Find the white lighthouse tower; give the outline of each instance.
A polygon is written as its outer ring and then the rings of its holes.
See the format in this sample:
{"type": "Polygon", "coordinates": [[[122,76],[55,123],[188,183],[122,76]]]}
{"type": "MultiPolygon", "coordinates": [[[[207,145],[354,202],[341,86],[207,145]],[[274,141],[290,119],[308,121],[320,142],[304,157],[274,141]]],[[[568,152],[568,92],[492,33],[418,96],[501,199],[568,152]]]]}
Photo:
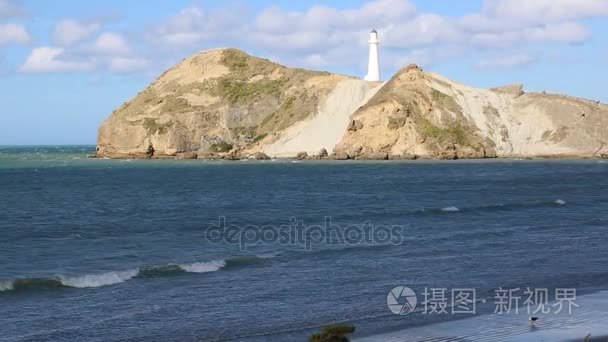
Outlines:
{"type": "Polygon", "coordinates": [[[380,44],[379,38],[378,31],[374,29],[370,33],[370,37],[368,42],[369,44],[369,57],[368,72],[364,79],[367,81],[380,81],[379,52],[378,54],[379,46],[379,42],[380,44]]]}

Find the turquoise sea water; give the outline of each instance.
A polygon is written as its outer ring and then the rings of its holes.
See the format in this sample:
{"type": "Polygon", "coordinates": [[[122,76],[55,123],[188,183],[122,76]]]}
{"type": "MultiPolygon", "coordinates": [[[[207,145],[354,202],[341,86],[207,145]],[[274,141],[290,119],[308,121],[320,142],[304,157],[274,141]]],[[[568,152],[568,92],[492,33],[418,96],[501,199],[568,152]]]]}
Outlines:
{"type": "Polygon", "coordinates": [[[597,327],[595,321],[607,318],[601,308],[608,285],[608,164],[601,161],[527,161],[507,160],[439,162],[330,162],[250,161],[228,162],[87,159],[93,146],[52,146],[44,147],[0,147],[0,341],[203,341],[207,340],[302,341],[325,324],[348,321],[358,327],[354,340],[393,341],[423,340],[432,337],[457,340],[507,340],[539,333],[597,327]],[[542,314],[544,324],[531,331],[527,324],[528,314],[495,316],[494,295],[497,288],[576,288],[581,303],[573,315],[542,314]],[[475,288],[477,302],[476,315],[429,315],[422,313],[422,292],[428,288],[475,288]],[[393,314],[387,306],[387,295],[395,286],[409,286],[419,298],[417,311],[402,316],[393,314]],[[298,240],[285,229],[295,220],[308,230],[308,244],[298,240]],[[354,236],[327,241],[318,237],[327,227],[328,218],[333,233],[348,231],[354,236]],[[214,229],[224,220],[233,230],[214,229]]]}

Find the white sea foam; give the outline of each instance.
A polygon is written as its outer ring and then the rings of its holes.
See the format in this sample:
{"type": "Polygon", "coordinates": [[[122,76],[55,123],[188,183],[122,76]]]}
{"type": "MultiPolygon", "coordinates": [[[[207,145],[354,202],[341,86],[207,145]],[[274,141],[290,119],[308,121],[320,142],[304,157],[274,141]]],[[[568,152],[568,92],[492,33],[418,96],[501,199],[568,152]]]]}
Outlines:
{"type": "MultiPolygon", "coordinates": [[[[106,273],[89,274],[78,276],[66,276],[60,275],[55,278],[43,278],[52,281],[58,281],[65,286],[75,288],[94,288],[122,283],[130,280],[136,277],[142,273],[142,268],[130,269],[132,270],[106,272],[106,273]]],[[[196,273],[204,273],[217,271],[225,267],[227,263],[226,260],[215,260],[206,262],[198,262],[176,265],[185,272],[196,273]]],[[[0,280],[0,292],[15,290],[15,280],[0,280]]],[[[268,255],[259,258],[270,258],[274,256],[268,255]]],[[[148,268],[156,268],[153,266],[148,268]]]]}
{"type": "Polygon", "coordinates": [[[121,283],[133,278],[138,275],[139,270],[133,270],[110,272],[99,274],[91,274],[82,276],[70,277],[59,277],[62,283],[67,286],[78,288],[91,288],[111,285],[121,283]]]}
{"type": "Polygon", "coordinates": [[[442,208],[442,211],[447,212],[457,212],[461,210],[459,208],[454,206],[452,206],[448,207],[442,208]]]}
{"type": "Polygon", "coordinates": [[[270,259],[275,257],[281,254],[277,252],[269,252],[271,253],[260,254],[255,256],[261,259],[270,259]]]}
{"type": "Polygon", "coordinates": [[[181,264],[178,266],[184,270],[184,271],[194,273],[204,273],[217,271],[226,266],[226,260],[213,260],[215,261],[203,262],[198,262],[187,264],[181,264]]]}
{"type": "Polygon", "coordinates": [[[567,204],[567,202],[561,199],[557,199],[554,203],[558,204],[559,205],[563,205],[567,204]]]}
{"type": "Polygon", "coordinates": [[[0,281],[0,292],[4,291],[8,291],[13,290],[13,281],[0,281]]]}

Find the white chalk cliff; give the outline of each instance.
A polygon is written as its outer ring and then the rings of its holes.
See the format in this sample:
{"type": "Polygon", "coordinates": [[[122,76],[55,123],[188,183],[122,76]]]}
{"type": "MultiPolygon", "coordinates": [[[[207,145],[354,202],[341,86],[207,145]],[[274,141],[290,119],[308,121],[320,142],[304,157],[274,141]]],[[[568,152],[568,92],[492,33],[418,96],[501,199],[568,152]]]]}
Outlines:
{"type": "Polygon", "coordinates": [[[324,148],[330,151],[339,143],[348,127],[352,113],[369,100],[381,86],[381,85],[360,80],[348,79],[338,83],[312,116],[293,125],[280,134],[280,138],[262,149],[267,155],[278,157],[292,157],[301,152],[305,152],[310,155],[314,155],[324,148]]]}
{"type": "Polygon", "coordinates": [[[270,61],[250,56],[236,49],[221,49],[201,53],[188,58],[163,74],[146,89],[114,112],[99,128],[97,156],[116,158],[223,158],[227,159],[279,157],[314,156],[326,149],[333,159],[462,158],[519,157],[608,157],[608,106],[592,101],[561,95],[538,93],[525,93],[522,86],[516,85],[490,89],[480,89],[460,84],[433,73],[426,73],[414,65],[405,67],[386,83],[369,82],[342,75],[288,68],[270,61]]]}

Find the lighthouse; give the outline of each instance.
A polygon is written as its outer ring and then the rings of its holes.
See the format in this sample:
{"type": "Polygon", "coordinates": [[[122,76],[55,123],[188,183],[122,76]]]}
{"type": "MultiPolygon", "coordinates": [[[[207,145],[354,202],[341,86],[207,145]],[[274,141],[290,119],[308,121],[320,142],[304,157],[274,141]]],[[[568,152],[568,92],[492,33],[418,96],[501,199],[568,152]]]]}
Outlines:
{"type": "Polygon", "coordinates": [[[378,51],[380,42],[379,39],[378,31],[374,29],[370,32],[369,39],[369,57],[368,72],[364,79],[367,81],[380,81],[379,55],[378,51]]]}

